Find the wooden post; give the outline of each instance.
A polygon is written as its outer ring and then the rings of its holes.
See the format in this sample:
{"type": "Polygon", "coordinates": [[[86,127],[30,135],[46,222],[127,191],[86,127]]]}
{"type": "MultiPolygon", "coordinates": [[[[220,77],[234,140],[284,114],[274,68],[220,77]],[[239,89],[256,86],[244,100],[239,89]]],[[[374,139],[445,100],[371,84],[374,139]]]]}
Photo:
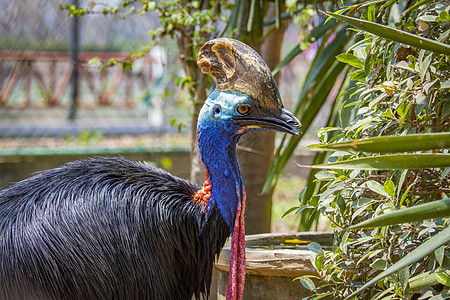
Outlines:
{"type": "Polygon", "coordinates": [[[26,102],[25,103],[25,107],[27,108],[31,107],[31,96],[32,72],[32,65],[31,61],[28,60],[24,62],[25,69],[24,67],[24,86],[26,102]]]}

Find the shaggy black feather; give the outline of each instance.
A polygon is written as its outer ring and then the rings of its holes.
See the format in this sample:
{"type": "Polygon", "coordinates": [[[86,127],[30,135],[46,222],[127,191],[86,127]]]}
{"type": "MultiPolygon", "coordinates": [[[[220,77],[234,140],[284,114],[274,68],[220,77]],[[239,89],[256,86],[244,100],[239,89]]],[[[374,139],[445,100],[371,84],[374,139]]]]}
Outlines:
{"type": "Polygon", "coordinates": [[[0,299],[42,299],[49,300],[78,299],[175,299],[208,298],[213,263],[230,233],[229,229],[217,209],[213,208],[206,223],[203,209],[193,202],[192,195],[201,188],[157,168],[131,162],[123,158],[97,158],[68,163],[58,168],[42,172],[30,178],[0,190],[0,299]]]}

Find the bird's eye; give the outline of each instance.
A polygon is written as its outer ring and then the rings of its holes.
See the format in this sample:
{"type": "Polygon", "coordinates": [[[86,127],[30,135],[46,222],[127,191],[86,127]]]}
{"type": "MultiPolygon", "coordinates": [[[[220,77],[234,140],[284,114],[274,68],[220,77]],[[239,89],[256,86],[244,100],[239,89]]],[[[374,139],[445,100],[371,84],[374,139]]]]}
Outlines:
{"type": "Polygon", "coordinates": [[[244,115],[248,113],[250,109],[250,106],[247,104],[242,104],[238,106],[237,109],[236,109],[239,114],[244,115]]]}
{"type": "Polygon", "coordinates": [[[220,114],[222,109],[220,105],[216,104],[215,106],[214,104],[213,111],[213,115],[216,119],[220,114]]]}

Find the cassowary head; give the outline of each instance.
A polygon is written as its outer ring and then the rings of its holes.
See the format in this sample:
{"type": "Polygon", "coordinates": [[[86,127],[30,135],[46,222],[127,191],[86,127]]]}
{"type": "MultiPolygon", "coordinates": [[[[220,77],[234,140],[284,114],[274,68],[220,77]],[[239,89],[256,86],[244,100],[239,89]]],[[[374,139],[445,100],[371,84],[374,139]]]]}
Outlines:
{"type": "Polygon", "coordinates": [[[270,70],[259,54],[247,45],[237,40],[224,38],[218,38],[205,43],[198,54],[197,63],[203,73],[211,76],[216,84],[216,89],[209,97],[204,110],[210,109],[209,115],[217,120],[223,112],[222,118],[228,117],[234,119],[234,124],[240,127],[239,133],[243,133],[249,129],[270,129],[298,135],[301,133],[297,128],[301,126],[300,122],[288,111],[284,109],[277,86],[270,70]]]}
{"type": "Polygon", "coordinates": [[[209,96],[201,110],[198,121],[198,141],[201,155],[207,171],[207,179],[203,190],[212,192],[207,196],[208,209],[208,215],[212,207],[216,205],[233,235],[231,250],[229,279],[227,293],[227,299],[240,299],[243,294],[245,275],[245,233],[244,228],[245,190],[235,153],[236,145],[240,136],[250,130],[269,129],[298,135],[301,133],[298,129],[301,125],[294,115],[283,108],[279,92],[270,70],[260,56],[251,48],[240,41],[224,38],[218,38],[205,43],[198,54],[197,63],[203,73],[210,75],[216,83],[216,88],[209,96]]]}

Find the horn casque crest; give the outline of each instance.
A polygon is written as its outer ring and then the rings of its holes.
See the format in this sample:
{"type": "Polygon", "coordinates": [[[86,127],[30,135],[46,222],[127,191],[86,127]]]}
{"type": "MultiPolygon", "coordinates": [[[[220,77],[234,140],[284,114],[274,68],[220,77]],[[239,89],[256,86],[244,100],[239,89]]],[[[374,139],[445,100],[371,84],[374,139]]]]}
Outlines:
{"type": "Polygon", "coordinates": [[[255,100],[263,108],[269,109],[277,107],[279,108],[283,107],[278,89],[275,81],[270,70],[264,61],[258,53],[246,44],[237,40],[226,38],[218,38],[207,42],[203,45],[198,54],[197,63],[203,73],[212,77],[216,84],[216,88],[221,91],[232,90],[246,94],[255,100]]]}

